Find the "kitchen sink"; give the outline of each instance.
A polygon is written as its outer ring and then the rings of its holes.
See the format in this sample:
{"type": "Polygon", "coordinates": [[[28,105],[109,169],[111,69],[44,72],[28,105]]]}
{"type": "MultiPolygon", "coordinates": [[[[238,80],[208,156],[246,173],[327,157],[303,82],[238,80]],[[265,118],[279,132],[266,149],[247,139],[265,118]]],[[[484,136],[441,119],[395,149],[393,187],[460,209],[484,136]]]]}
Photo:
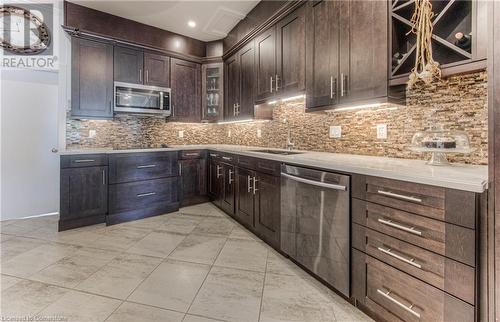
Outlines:
{"type": "Polygon", "coordinates": [[[251,152],[267,153],[272,154],[285,155],[289,155],[302,154],[303,152],[290,151],[284,150],[278,150],[265,149],[261,150],[251,150],[251,152]]]}

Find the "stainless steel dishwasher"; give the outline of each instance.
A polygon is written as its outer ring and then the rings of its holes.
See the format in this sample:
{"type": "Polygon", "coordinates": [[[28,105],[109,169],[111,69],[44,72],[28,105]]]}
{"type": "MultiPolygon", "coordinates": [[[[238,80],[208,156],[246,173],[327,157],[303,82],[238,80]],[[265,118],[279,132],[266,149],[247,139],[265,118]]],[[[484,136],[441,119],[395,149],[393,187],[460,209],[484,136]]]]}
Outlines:
{"type": "Polygon", "coordinates": [[[284,164],[282,168],[281,177],[281,248],[285,253],[321,278],[343,294],[349,297],[350,293],[350,182],[350,176],[298,167],[284,164]]]}

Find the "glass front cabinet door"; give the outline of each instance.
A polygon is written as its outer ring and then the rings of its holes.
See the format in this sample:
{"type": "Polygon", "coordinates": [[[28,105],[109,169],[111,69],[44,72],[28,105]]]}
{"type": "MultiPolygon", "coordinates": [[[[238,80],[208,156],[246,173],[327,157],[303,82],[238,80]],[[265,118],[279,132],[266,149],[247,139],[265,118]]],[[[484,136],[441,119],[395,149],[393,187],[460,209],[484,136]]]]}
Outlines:
{"type": "Polygon", "coordinates": [[[218,63],[204,64],[202,67],[202,85],[203,121],[214,122],[222,119],[223,115],[223,67],[223,63],[218,63]]]}

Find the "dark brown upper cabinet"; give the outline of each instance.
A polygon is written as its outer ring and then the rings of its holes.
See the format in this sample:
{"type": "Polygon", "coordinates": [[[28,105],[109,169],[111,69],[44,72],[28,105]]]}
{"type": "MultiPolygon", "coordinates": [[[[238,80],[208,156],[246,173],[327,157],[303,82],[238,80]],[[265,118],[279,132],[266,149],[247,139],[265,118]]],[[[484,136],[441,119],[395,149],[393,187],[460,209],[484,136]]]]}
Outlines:
{"type": "Polygon", "coordinates": [[[113,118],[113,112],[112,104],[113,98],[113,45],[106,43],[74,37],[72,39],[72,73],[71,80],[72,84],[71,95],[72,104],[71,109],[71,117],[97,118],[113,118]]]}
{"type": "Polygon", "coordinates": [[[120,82],[149,85],[163,87],[169,87],[170,73],[170,58],[166,56],[145,52],[139,49],[135,49],[126,47],[116,46],[115,48],[114,63],[114,80],[120,82]]]}
{"type": "Polygon", "coordinates": [[[171,58],[170,70],[171,72],[171,81],[170,81],[172,93],[172,116],[170,117],[173,121],[188,122],[201,122],[201,65],[196,63],[186,61],[179,59],[171,58]]]}
{"type": "Polygon", "coordinates": [[[300,7],[272,27],[263,32],[255,39],[256,61],[256,94],[255,99],[256,103],[262,103],[269,99],[285,96],[302,92],[305,86],[305,12],[304,7],[300,7]]]}
{"type": "Polygon", "coordinates": [[[202,117],[203,121],[217,121],[223,119],[224,93],[224,79],[223,75],[224,73],[223,62],[218,63],[202,64],[202,117]]]}
{"type": "Polygon", "coordinates": [[[276,87],[276,28],[273,26],[259,35],[255,40],[256,58],[256,91],[255,100],[258,104],[272,97],[276,87]]]}
{"type": "Polygon", "coordinates": [[[339,1],[311,1],[306,4],[306,57],[307,61],[306,66],[306,103],[307,109],[321,109],[336,104],[338,100],[337,86],[339,71],[339,55],[340,23],[339,18],[340,14],[339,1]]]}
{"type": "Polygon", "coordinates": [[[114,80],[120,82],[130,83],[143,84],[144,57],[144,53],[141,50],[124,47],[116,46],[114,53],[114,80]]]}
{"type": "Polygon", "coordinates": [[[377,102],[386,102],[397,97],[389,98],[388,69],[388,1],[360,1],[350,0],[348,1],[324,1],[308,2],[306,9],[306,55],[307,59],[306,82],[306,107],[308,111],[320,110],[334,108],[341,106],[377,102]]]}
{"type": "Polygon", "coordinates": [[[144,52],[144,84],[149,85],[169,88],[170,84],[170,58],[166,56],[150,53],[144,52]]]}
{"type": "Polygon", "coordinates": [[[248,119],[254,117],[254,99],[255,77],[255,57],[254,42],[253,40],[225,61],[225,77],[226,81],[225,94],[225,104],[224,118],[227,120],[235,120],[248,119]]]}

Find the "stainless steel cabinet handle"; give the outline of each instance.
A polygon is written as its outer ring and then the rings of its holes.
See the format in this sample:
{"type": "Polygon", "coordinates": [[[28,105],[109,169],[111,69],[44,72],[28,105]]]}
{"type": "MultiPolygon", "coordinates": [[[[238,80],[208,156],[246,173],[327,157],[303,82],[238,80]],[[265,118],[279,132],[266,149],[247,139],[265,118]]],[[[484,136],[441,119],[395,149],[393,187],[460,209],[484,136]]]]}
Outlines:
{"type": "Polygon", "coordinates": [[[333,76],[331,76],[330,79],[330,99],[333,99],[333,76]]]}
{"type": "Polygon", "coordinates": [[[137,169],[152,168],[157,166],[154,164],[150,164],[148,165],[141,165],[137,166],[137,169]]]}
{"type": "Polygon", "coordinates": [[[142,82],[142,69],[139,69],[139,81],[142,82]]]}
{"type": "Polygon", "coordinates": [[[377,293],[378,293],[387,299],[403,309],[412,314],[418,318],[420,318],[420,314],[417,312],[413,310],[414,305],[407,306],[402,303],[393,297],[391,295],[390,297],[391,291],[389,291],[385,292],[379,289],[377,289],[377,293]]]}
{"type": "Polygon", "coordinates": [[[216,154],[210,153],[210,156],[213,157],[218,157],[218,154],[216,154]]]}
{"type": "Polygon", "coordinates": [[[230,161],[232,161],[232,158],[223,156],[222,159],[230,161]]]}
{"type": "Polygon", "coordinates": [[[179,163],[179,176],[182,176],[182,163],[179,163]]]}
{"type": "Polygon", "coordinates": [[[253,177],[253,194],[255,195],[258,190],[256,187],[256,184],[259,180],[256,179],[256,177],[253,177]]]}
{"type": "Polygon", "coordinates": [[[344,95],[344,75],[345,74],[341,73],[340,81],[341,85],[340,83],[341,90],[340,88],[342,98],[344,95]]]}
{"type": "Polygon", "coordinates": [[[394,193],[388,191],[378,190],[377,193],[383,195],[396,198],[405,200],[413,202],[421,203],[422,201],[422,199],[410,196],[403,195],[394,193]]]}
{"type": "Polygon", "coordinates": [[[199,156],[199,153],[186,153],[183,155],[188,156],[199,156]]]}
{"type": "Polygon", "coordinates": [[[382,247],[377,247],[378,250],[390,256],[400,260],[404,262],[420,269],[423,267],[420,264],[416,263],[414,258],[408,259],[400,255],[393,253],[391,248],[386,249],[382,247]]]}
{"type": "Polygon", "coordinates": [[[229,179],[228,180],[230,185],[234,182],[234,178],[233,180],[232,176],[234,173],[234,171],[230,170],[228,171],[229,177],[229,179]]]}
{"type": "Polygon", "coordinates": [[[150,196],[156,195],[156,193],[154,192],[148,192],[150,193],[145,193],[137,194],[137,196],[138,198],[150,196]]]}
{"type": "Polygon", "coordinates": [[[247,178],[247,192],[249,192],[250,193],[252,189],[252,183],[251,185],[252,179],[250,175],[248,175],[247,178]]]}
{"type": "Polygon", "coordinates": [[[273,78],[271,75],[270,80],[270,93],[273,93],[273,78]]]}
{"type": "Polygon", "coordinates": [[[75,163],[84,163],[95,162],[95,160],[93,159],[77,159],[79,160],[74,160],[75,163]]]}
{"type": "Polygon", "coordinates": [[[236,104],[237,103],[233,104],[233,116],[236,116],[236,104]]]}
{"type": "Polygon", "coordinates": [[[285,173],[282,172],[281,175],[282,176],[290,179],[296,181],[307,184],[321,187],[331,189],[344,191],[348,190],[346,186],[327,183],[321,182],[316,181],[298,177],[285,173]]]}
{"type": "Polygon", "coordinates": [[[106,185],[106,182],[105,171],[103,168],[102,173],[102,185],[106,185]]]}
{"type": "Polygon", "coordinates": [[[146,76],[146,83],[149,82],[149,71],[147,70],[145,70],[146,76]]]}
{"type": "Polygon", "coordinates": [[[276,77],[275,84],[276,92],[278,92],[280,88],[279,85],[279,79],[280,81],[279,75],[274,76],[276,77]]]}
{"type": "Polygon", "coordinates": [[[222,174],[220,173],[221,167],[222,166],[217,165],[216,168],[216,175],[218,179],[222,174]]]}
{"type": "Polygon", "coordinates": [[[422,234],[422,232],[418,230],[413,227],[409,227],[392,221],[393,220],[388,220],[380,218],[378,218],[378,222],[382,223],[382,224],[396,228],[413,234],[416,235],[421,236],[422,234]]]}

